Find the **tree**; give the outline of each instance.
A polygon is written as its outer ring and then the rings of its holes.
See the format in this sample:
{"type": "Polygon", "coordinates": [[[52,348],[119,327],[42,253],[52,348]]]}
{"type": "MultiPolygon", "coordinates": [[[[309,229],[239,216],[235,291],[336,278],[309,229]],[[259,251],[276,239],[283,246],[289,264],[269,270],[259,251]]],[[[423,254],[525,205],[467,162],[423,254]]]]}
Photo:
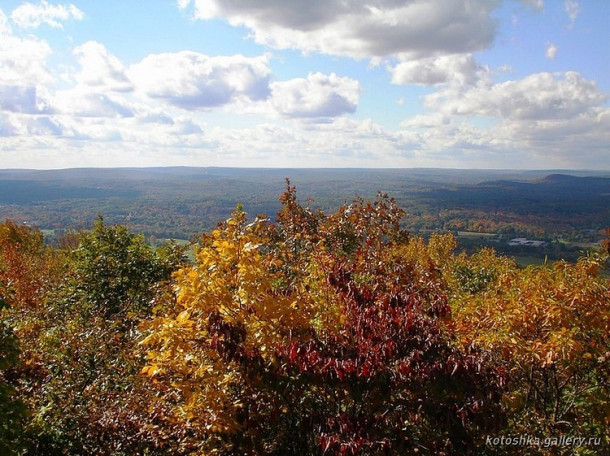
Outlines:
{"type": "Polygon", "coordinates": [[[147,410],[155,391],[144,387],[139,375],[144,361],[137,352],[138,324],[151,314],[156,301],[173,299],[170,283],[172,270],[184,259],[180,248],[167,246],[157,254],[148,247],[141,236],[134,235],[122,226],[105,226],[101,218],[90,232],[81,233],[76,249],[60,251],[44,246],[39,231],[9,225],[3,232],[9,233],[0,244],[4,267],[0,275],[14,290],[10,299],[13,304],[7,316],[26,348],[21,354],[22,362],[15,370],[13,377],[18,393],[31,411],[31,418],[20,437],[24,447],[24,455],[108,455],[157,454],[164,445],[169,433],[159,429],[147,410]]]}
{"type": "MultiPolygon", "coordinates": [[[[487,251],[469,258],[461,255],[450,272],[464,293],[456,295],[453,304],[456,331],[464,344],[472,344],[492,352],[506,367],[511,375],[506,397],[513,432],[535,434],[541,437],[566,433],[570,435],[586,435],[602,439],[602,448],[610,448],[610,440],[607,431],[610,427],[610,385],[608,381],[610,370],[610,343],[608,337],[610,322],[610,288],[608,280],[598,277],[598,270],[606,257],[596,255],[582,258],[575,264],[559,261],[554,264],[518,269],[512,262],[487,251]]],[[[565,448],[563,454],[595,454],[601,448],[565,448]]],[[[530,450],[535,454],[543,450],[530,450]]]]}
{"type": "Polygon", "coordinates": [[[195,264],[176,273],[177,307],[167,309],[146,326],[149,363],[142,372],[166,387],[166,396],[177,404],[170,419],[188,429],[200,451],[234,454],[401,454],[412,449],[433,454],[465,454],[477,447],[477,434],[486,429],[495,429],[502,421],[500,399],[505,377],[482,351],[474,349],[457,350],[442,320],[449,317],[448,302],[437,280],[441,273],[431,273],[427,259],[409,262],[402,261],[412,242],[398,225],[403,212],[383,194],[373,203],[358,200],[328,216],[297,204],[295,189],[288,184],[276,225],[261,217],[248,224],[242,210],[235,211],[229,220],[203,239],[195,264]]]}
{"type": "Polygon", "coordinates": [[[34,308],[42,304],[50,293],[57,287],[62,275],[59,265],[60,259],[53,250],[44,244],[43,236],[40,230],[24,225],[18,225],[10,220],[0,224],[0,283],[11,293],[6,297],[13,309],[34,308]]]}
{"type": "Polygon", "coordinates": [[[19,446],[19,440],[23,427],[23,422],[26,416],[24,405],[15,396],[15,389],[11,383],[7,378],[10,374],[10,369],[14,368],[18,362],[19,348],[17,339],[13,333],[12,329],[5,320],[5,315],[4,311],[8,304],[2,293],[0,296],[0,453],[5,455],[16,454],[16,451],[19,446]]]}
{"type": "MultiPolygon", "coordinates": [[[[73,268],[75,273],[69,285],[70,300],[76,299],[94,314],[101,313],[107,317],[116,316],[128,317],[130,313],[150,313],[149,304],[155,293],[153,284],[167,280],[175,266],[184,261],[177,246],[178,255],[164,254],[164,260],[157,256],[146,243],[143,236],[130,233],[126,227],[120,225],[106,226],[100,216],[91,231],[81,235],[79,247],[73,252],[73,268]]],[[[167,251],[169,247],[164,247],[161,251],[167,251]]]]}

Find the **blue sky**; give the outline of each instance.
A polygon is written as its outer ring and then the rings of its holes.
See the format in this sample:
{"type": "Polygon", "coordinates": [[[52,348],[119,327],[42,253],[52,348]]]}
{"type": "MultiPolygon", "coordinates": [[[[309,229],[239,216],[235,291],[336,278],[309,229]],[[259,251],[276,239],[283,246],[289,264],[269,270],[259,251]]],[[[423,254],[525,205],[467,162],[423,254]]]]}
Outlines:
{"type": "Polygon", "coordinates": [[[178,0],[140,2],[104,0],[22,2],[5,0],[0,5],[0,168],[43,168],[188,165],[193,166],[308,167],[430,167],[544,169],[610,169],[610,34],[607,24],[610,2],[603,0],[331,0],[178,0]]]}

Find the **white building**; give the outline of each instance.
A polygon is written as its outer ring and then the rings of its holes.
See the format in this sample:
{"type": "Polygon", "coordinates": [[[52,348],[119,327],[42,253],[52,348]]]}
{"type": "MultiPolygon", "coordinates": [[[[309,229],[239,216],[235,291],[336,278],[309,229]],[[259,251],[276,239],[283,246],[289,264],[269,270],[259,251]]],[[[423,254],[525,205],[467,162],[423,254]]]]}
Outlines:
{"type": "Polygon", "coordinates": [[[526,238],[516,238],[512,239],[508,242],[509,246],[530,246],[537,247],[546,246],[547,242],[546,241],[534,240],[530,240],[526,238]]]}

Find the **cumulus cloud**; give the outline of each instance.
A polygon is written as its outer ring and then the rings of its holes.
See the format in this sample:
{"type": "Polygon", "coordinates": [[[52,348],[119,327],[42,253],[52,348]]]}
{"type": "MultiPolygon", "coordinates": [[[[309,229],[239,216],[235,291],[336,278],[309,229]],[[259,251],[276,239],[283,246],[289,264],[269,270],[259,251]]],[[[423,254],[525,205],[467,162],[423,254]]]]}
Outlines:
{"type": "Polygon", "coordinates": [[[128,69],[128,75],[135,84],[138,90],[146,94],[150,98],[164,101],[174,106],[190,110],[203,109],[221,106],[240,99],[255,101],[267,98],[270,92],[269,85],[270,71],[266,56],[250,58],[239,55],[212,57],[189,51],[150,55],[128,69]]]}
{"type": "Polygon", "coordinates": [[[95,88],[121,92],[132,91],[133,85],[127,76],[126,71],[122,63],[101,44],[95,41],[89,41],[75,48],[73,53],[76,55],[81,66],[80,72],[76,74],[76,79],[78,83],[95,88]]]}
{"type": "Polygon", "coordinates": [[[132,117],[135,115],[133,109],[121,98],[109,94],[89,92],[79,88],[57,92],[53,101],[53,108],[59,114],[70,115],[80,117],[96,117],[111,118],[132,117]]]}
{"type": "Polygon", "coordinates": [[[356,110],[359,98],[360,88],[359,82],[353,79],[345,77],[340,77],[333,73],[329,75],[318,73],[310,73],[307,78],[298,78],[287,81],[273,83],[271,87],[272,91],[271,103],[276,111],[282,116],[290,118],[314,118],[334,117],[347,113],[351,113],[356,110]]]}
{"type": "Polygon", "coordinates": [[[507,119],[564,119],[573,118],[606,101],[608,97],[597,89],[595,82],[586,79],[576,72],[555,73],[541,73],[533,74],[519,80],[505,82],[492,85],[482,85],[462,91],[451,88],[428,95],[425,100],[427,106],[448,114],[479,116],[486,116],[507,119]]]}
{"type": "Polygon", "coordinates": [[[62,23],[71,20],[82,20],[84,16],[82,11],[72,4],[68,5],[50,5],[46,0],[42,0],[40,4],[25,3],[14,9],[11,15],[12,21],[21,28],[36,28],[43,24],[56,28],[64,28],[62,23]]]}
{"type": "Polygon", "coordinates": [[[53,118],[49,116],[38,116],[34,117],[23,117],[21,123],[22,127],[25,127],[27,135],[41,136],[45,136],[49,135],[54,136],[59,136],[63,134],[63,131],[60,124],[53,118]]]}
{"type": "Polygon", "coordinates": [[[463,163],[457,166],[513,166],[522,159],[524,167],[533,168],[546,167],[551,160],[556,166],[582,168],[588,163],[593,163],[604,151],[610,139],[610,109],[604,106],[609,97],[598,90],[594,81],[588,80],[576,72],[560,73],[537,73],[518,80],[494,84],[487,80],[478,82],[476,86],[467,87],[449,86],[425,97],[424,102],[431,112],[406,119],[401,123],[402,134],[410,140],[413,148],[431,156],[450,154],[447,166],[455,166],[455,159],[462,159],[463,163]]]}
{"type": "Polygon", "coordinates": [[[202,19],[223,18],[233,25],[249,27],[257,42],[280,49],[293,48],[308,52],[317,52],[361,58],[406,55],[420,57],[428,55],[466,53],[485,49],[492,43],[496,30],[496,24],[490,13],[500,4],[497,0],[414,0],[410,1],[380,0],[373,2],[361,0],[347,2],[343,0],[263,0],[255,2],[248,0],[192,0],[192,2],[181,1],[178,5],[184,8],[191,3],[195,5],[195,17],[202,19]]]}
{"type": "Polygon", "coordinates": [[[546,119],[542,120],[506,119],[481,124],[464,117],[455,117],[433,114],[416,116],[401,123],[403,136],[417,156],[430,162],[435,160],[443,166],[462,167],[501,167],[512,168],[519,167],[528,169],[541,168],[548,168],[551,162],[553,166],[577,169],[589,166],[604,159],[610,139],[610,108],[594,108],[584,114],[572,119],[546,119]]]}
{"type": "Polygon", "coordinates": [[[17,134],[15,126],[12,121],[11,117],[6,113],[0,111],[0,137],[6,138],[4,137],[14,136],[17,134]]]}
{"type": "Polygon", "coordinates": [[[8,19],[4,12],[0,9],[0,37],[3,36],[11,34],[12,32],[8,19]]]}
{"type": "Polygon", "coordinates": [[[555,44],[551,43],[547,43],[546,53],[545,54],[548,59],[553,60],[555,59],[558,49],[558,48],[555,44]]]}
{"type": "Polygon", "coordinates": [[[55,80],[47,67],[47,59],[51,53],[49,45],[44,41],[32,36],[20,37],[14,35],[6,15],[0,9],[0,136],[17,136],[46,134],[53,135],[58,134],[59,130],[50,117],[42,115],[52,113],[48,92],[44,85],[55,80]]]}
{"type": "Polygon", "coordinates": [[[56,120],[49,116],[43,115],[39,116],[27,115],[23,115],[19,113],[9,113],[0,111],[0,137],[25,137],[27,138],[37,136],[59,136],[64,132],[56,120]]]}
{"type": "Polygon", "coordinates": [[[460,54],[456,55],[451,55],[427,58],[419,60],[401,62],[394,67],[389,69],[392,76],[392,83],[400,84],[436,85],[444,83],[472,84],[478,79],[478,74],[482,69],[477,63],[472,54],[460,54]]]}
{"type": "Polygon", "coordinates": [[[173,128],[170,134],[178,136],[198,135],[203,133],[201,126],[196,123],[191,119],[185,118],[181,118],[173,123],[173,128]]]}
{"type": "Polygon", "coordinates": [[[53,79],[46,65],[46,60],[51,52],[49,45],[44,41],[32,36],[20,37],[14,35],[4,13],[0,9],[0,84],[17,85],[33,85],[51,82],[53,79]]]}
{"type": "Polygon", "coordinates": [[[33,114],[42,113],[49,111],[48,105],[48,101],[38,95],[37,88],[32,86],[10,85],[0,85],[0,110],[8,111],[12,112],[33,114]]]}
{"type": "Polygon", "coordinates": [[[450,118],[444,114],[438,113],[433,113],[431,114],[419,114],[409,118],[402,121],[400,125],[401,127],[412,128],[422,128],[426,129],[431,128],[436,128],[443,125],[448,125],[450,122],[450,118]]]}

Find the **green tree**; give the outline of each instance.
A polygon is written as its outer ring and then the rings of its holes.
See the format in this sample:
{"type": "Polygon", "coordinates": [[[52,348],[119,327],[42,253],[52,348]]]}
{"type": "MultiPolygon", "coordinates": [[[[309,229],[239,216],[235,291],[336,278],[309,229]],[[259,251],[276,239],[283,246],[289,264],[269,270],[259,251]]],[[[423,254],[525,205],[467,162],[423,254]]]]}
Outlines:
{"type": "Polygon", "coordinates": [[[175,266],[185,260],[179,247],[172,248],[167,246],[160,249],[162,257],[158,256],[146,243],[144,236],[131,233],[122,225],[106,226],[101,215],[90,232],[82,233],[79,246],[73,253],[71,266],[74,273],[68,285],[67,294],[69,300],[76,300],[83,309],[88,311],[93,315],[102,314],[107,317],[128,317],[132,312],[138,315],[151,314],[150,302],[156,291],[153,285],[168,280],[175,266]]]}
{"type": "Polygon", "coordinates": [[[100,218],[91,231],[80,234],[76,247],[61,251],[44,246],[37,230],[30,230],[10,224],[0,231],[10,234],[0,239],[1,256],[5,261],[0,277],[13,287],[12,306],[6,314],[26,349],[21,353],[22,362],[15,372],[17,391],[32,413],[21,439],[25,447],[23,455],[110,455],[154,454],[167,438],[149,415],[148,408],[154,394],[150,388],[145,388],[139,376],[144,361],[136,350],[139,337],[138,324],[150,316],[156,301],[174,299],[170,284],[172,271],[183,258],[181,248],[166,246],[157,254],[148,247],[141,236],[134,235],[123,226],[106,226],[100,218]]]}

